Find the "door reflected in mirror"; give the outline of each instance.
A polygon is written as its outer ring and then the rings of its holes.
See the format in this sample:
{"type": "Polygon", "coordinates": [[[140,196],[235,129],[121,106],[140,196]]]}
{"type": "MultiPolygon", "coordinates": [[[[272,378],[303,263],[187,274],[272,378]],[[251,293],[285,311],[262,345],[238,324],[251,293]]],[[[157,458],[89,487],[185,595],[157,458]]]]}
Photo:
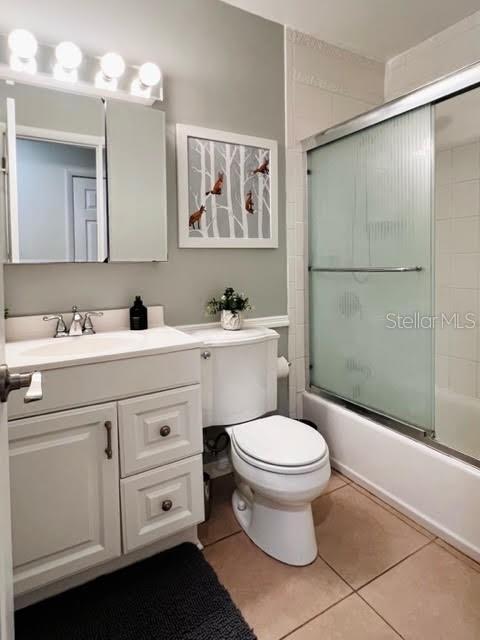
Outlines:
{"type": "MultiPolygon", "coordinates": [[[[18,229],[17,233],[12,229],[12,242],[18,236],[18,252],[19,262],[94,262],[104,260],[107,254],[106,240],[105,205],[104,197],[99,203],[98,181],[103,179],[102,166],[97,169],[97,157],[102,165],[103,152],[103,140],[99,138],[98,145],[81,144],[77,135],[75,144],[31,137],[17,136],[18,229]]],[[[105,194],[104,187],[99,193],[105,194]]]]}

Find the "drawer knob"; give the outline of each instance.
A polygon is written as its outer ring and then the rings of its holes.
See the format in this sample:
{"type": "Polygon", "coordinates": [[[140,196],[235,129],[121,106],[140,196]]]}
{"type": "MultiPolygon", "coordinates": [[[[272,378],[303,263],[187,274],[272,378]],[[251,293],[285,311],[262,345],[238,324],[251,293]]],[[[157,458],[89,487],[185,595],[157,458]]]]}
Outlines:
{"type": "Polygon", "coordinates": [[[160,428],[160,434],[162,437],[166,437],[167,436],[171,433],[171,428],[167,425],[165,425],[160,428]]]}
{"type": "Polygon", "coordinates": [[[162,510],[166,512],[170,510],[171,509],[173,505],[172,501],[167,499],[162,502],[162,510]]]}

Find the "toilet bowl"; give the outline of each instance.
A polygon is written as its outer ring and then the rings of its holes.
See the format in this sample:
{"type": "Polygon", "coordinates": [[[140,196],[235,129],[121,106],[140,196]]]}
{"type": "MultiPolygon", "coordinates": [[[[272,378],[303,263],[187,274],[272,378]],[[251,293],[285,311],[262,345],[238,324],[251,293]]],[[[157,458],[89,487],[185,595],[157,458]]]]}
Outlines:
{"type": "Polygon", "coordinates": [[[317,548],[311,504],[323,491],[330,477],[330,469],[328,448],[322,436],[312,428],[292,419],[276,415],[227,428],[231,441],[231,459],[237,487],[232,497],[232,508],[241,527],[257,546],[273,557],[288,564],[300,566],[313,562],[317,555],[317,548]]]}
{"type": "Polygon", "coordinates": [[[330,477],[329,453],[325,441],[315,429],[295,420],[277,415],[262,417],[275,411],[277,406],[277,353],[278,333],[265,327],[253,327],[235,331],[226,331],[220,328],[197,329],[191,332],[204,343],[205,350],[201,352],[202,364],[202,413],[204,426],[225,426],[231,438],[231,459],[237,487],[232,497],[232,506],[237,520],[250,539],[269,555],[288,564],[305,565],[315,561],[317,550],[311,504],[322,492],[330,477]]]}

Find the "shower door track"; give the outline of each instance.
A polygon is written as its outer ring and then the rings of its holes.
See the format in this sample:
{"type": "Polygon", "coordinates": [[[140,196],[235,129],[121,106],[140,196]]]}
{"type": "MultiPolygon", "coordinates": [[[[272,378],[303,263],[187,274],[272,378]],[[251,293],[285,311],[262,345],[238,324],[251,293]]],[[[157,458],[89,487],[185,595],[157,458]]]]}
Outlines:
{"type": "Polygon", "coordinates": [[[456,459],[466,463],[480,470],[480,460],[472,457],[457,450],[442,444],[435,439],[435,430],[429,430],[400,421],[372,409],[364,405],[358,404],[346,398],[322,388],[311,384],[307,390],[349,410],[359,415],[367,418],[381,425],[405,436],[413,439],[442,453],[456,459]]]}

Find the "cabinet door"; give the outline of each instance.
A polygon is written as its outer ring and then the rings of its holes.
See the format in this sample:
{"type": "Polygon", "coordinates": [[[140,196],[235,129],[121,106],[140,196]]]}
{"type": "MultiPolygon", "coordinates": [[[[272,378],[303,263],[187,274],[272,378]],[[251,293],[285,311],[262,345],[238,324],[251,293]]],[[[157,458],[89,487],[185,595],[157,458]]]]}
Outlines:
{"type": "Polygon", "coordinates": [[[124,552],[127,553],[135,549],[176,533],[204,520],[203,479],[202,455],[198,455],[191,458],[121,480],[122,516],[124,552]]]}
{"type": "Polygon", "coordinates": [[[167,261],[166,161],[165,156],[165,113],[159,110],[117,100],[107,100],[106,117],[107,140],[108,191],[110,262],[136,262],[167,261]]]}
{"type": "Polygon", "coordinates": [[[202,452],[202,426],[200,384],[179,389],[175,389],[118,402],[119,412],[119,422],[121,473],[123,477],[191,456],[202,452]]]}
{"type": "Polygon", "coordinates": [[[100,563],[121,554],[120,531],[118,451],[116,404],[107,404],[91,408],[80,409],[10,422],[9,428],[14,576],[16,594],[29,590],[100,563]]]}

